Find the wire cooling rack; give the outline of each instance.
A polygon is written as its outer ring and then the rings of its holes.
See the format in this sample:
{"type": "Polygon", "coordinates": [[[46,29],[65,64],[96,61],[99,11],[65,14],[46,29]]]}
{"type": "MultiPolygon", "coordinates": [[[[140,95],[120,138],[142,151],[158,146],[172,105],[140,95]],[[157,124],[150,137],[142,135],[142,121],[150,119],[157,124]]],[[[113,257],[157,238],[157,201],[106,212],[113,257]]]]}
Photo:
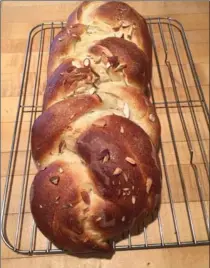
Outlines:
{"type": "MultiPolygon", "coordinates": [[[[208,109],[195,67],[183,27],[179,22],[170,18],[148,18],[147,23],[153,42],[153,79],[149,86],[154,104],[161,122],[162,128],[160,155],[163,177],[162,200],[160,210],[148,221],[152,222],[149,226],[145,220],[144,226],[137,226],[128,233],[124,233],[121,238],[112,243],[116,250],[142,249],[185,246],[209,245],[209,175],[208,150],[209,118],[208,109]]],[[[16,120],[2,205],[2,226],[1,231],[2,239],[9,248],[17,253],[28,254],[46,254],[63,252],[52,245],[37,229],[30,212],[29,203],[29,189],[36,171],[31,156],[30,146],[31,128],[35,119],[41,112],[42,101],[46,78],[46,69],[50,44],[56,33],[66,24],[62,22],[51,22],[38,25],[31,30],[28,41],[16,120]]]]}

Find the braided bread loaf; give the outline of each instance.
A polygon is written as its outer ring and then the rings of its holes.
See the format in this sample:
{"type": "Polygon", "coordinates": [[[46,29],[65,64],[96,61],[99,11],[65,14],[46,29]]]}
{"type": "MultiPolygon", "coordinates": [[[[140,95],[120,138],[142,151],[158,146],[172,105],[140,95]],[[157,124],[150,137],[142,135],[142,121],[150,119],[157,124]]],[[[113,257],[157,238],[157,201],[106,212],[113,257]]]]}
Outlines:
{"type": "Polygon", "coordinates": [[[160,134],[160,124],[154,108],[150,101],[147,86],[151,78],[152,66],[152,45],[145,20],[134,10],[125,3],[117,2],[89,2],[84,2],[70,15],[66,27],[56,36],[51,45],[48,67],[48,78],[43,101],[43,113],[35,121],[32,131],[32,152],[33,158],[39,170],[32,184],[30,197],[32,214],[37,225],[43,234],[59,248],[74,251],[84,251],[88,249],[108,250],[112,248],[108,241],[128,229],[138,220],[143,221],[146,214],[152,212],[159,202],[161,189],[161,173],[157,153],[160,134]]]}

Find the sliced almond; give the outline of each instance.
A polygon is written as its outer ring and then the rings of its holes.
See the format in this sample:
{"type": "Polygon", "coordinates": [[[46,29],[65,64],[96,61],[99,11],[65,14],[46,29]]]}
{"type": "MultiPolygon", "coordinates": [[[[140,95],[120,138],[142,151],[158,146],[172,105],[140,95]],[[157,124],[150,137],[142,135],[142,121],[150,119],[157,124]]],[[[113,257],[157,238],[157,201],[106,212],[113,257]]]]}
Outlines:
{"type": "Polygon", "coordinates": [[[132,196],[132,204],[135,204],[136,202],[136,197],[134,196],[132,196]]]}
{"type": "Polygon", "coordinates": [[[123,112],[126,118],[129,118],[130,116],[130,112],[129,107],[127,103],[125,103],[123,108],[123,112]]]}
{"type": "Polygon", "coordinates": [[[93,125],[101,127],[105,127],[106,125],[106,121],[104,120],[99,120],[95,122],[94,121],[93,125]]]}
{"type": "Polygon", "coordinates": [[[115,72],[122,71],[125,67],[126,69],[127,64],[126,63],[122,63],[118,65],[114,70],[115,72]]]}
{"type": "Polygon", "coordinates": [[[73,33],[73,34],[70,36],[75,37],[79,39],[81,39],[79,35],[73,33]]]}
{"type": "Polygon", "coordinates": [[[136,165],[136,163],[134,159],[130,157],[126,157],[125,160],[131,164],[134,165],[136,165]]]}
{"type": "Polygon", "coordinates": [[[152,179],[151,178],[147,178],[146,185],[146,192],[149,194],[150,189],[152,185],[152,179]]]}
{"type": "Polygon", "coordinates": [[[108,162],[110,158],[109,154],[105,155],[105,157],[103,159],[103,163],[104,163],[108,162]]]}
{"type": "Polygon", "coordinates": [[[64,40],[62,38],[58,38],[59,42],[60,41],[64,40]]]}
{"type": "Polygon", "coordinates": [[[59,145],[59,152],[61,155],[66,147],[66,143],[65,140],[62,140],[59,145]]]}
{"type": "Polygon", "coordinates": [[[99,217],[96,219],[96,222],[102,221],[100,220],[103,218],[99,217]]]}
{"type": "Polygon", "coordinates": [[[72,208],[74,206],[70,203],[63,205],[64,210],[65,209],[72,208]]]}
{"type": "Polygon", "coordinates": [[[123,188],[124,191],[129,191],[131,189],[127,188],[123,188]]]}
{"type": "Polygon", "coordinates": [[[128,182],[128,177],[125,172],[124,174],[123,172],[123,176],[126,182],[128,182]]]}
{"type": "Polygon", "coordinates": [[[92,88],[89,90],[89,94],[92,95],[95,93],[96,93],[96,88],[92,88]]]}
{"type": "Polygon", "coordinates": [[[85,67],[89,67],[91,63],[89,58],[86,58],[83,62],[83,63],[85,67]]]}
{"type": "Polygon", "coordinates": [[[60,167],[59,169],[59,173],[63,173],[64,170],[60,167]]]}
{"type": "Polygon", "coordinates": [[[120,129],[120,133],[122,133],[123,135],[124,131],[124,129],[121,125],[120,129]]]}
{"type": "Polygon", "coordinates": [[[134,29],[132,25],[129,29],[127,37],[130,39],[132,39],[133,31],[134,29]]]}
{"type": "Polygon", "coordinates": [[[58,201],[60,198],[60,196],[57,196],[55,200],[56,201],[58,201]]]}
{"type": "Polygon", "coordinates": [[[41,205],[38,206],[41,208],[43,208],[43,206],[41,205]]]}
{"type": "Polygon", "coordinates": [[[134,23],[132,26],[134,30],[137,29],[137,25],[134,23]]]}
{"type": "Polygon", "coordinates": [[[151,104],[149,100],[145,97],[144,99],[146,106],[150,106],[151,104]]]}
{"type": "Polygon", "coordinates": [[[118,167],[114,170],[113,175],[118,175],[122,173],[122,169],[118,167]]]}
{"type": "Polygon", "coordinates": [[[149,116],[149,120],[152,122],[155,122],[155,118],[156,119],[154,114],[150,114],[149,116]]]}
{"type": "Polygon", "coordinates": [[[110,62],[107,62],[106,67],[106,69],[109,69],[111,66],[110,62]]]}
{"type": "Polygon", "coordinates": [[[124,28],[126,28],[130,26],[131,24],[131,22],[127,21],[123,21],[122,26],[124,28]]]}
{"type": "Polygon", "coordinates": [[[59,181],[60,181],[60,177],[58,176],[54,176],[49,179],[52,184],[57,185],[58,185],[59,181]]]}
{"type": "Polygon", "coordinates": [[[123,223],[125,220],[125,216],[123,216],[121,220],[123,223]]]}

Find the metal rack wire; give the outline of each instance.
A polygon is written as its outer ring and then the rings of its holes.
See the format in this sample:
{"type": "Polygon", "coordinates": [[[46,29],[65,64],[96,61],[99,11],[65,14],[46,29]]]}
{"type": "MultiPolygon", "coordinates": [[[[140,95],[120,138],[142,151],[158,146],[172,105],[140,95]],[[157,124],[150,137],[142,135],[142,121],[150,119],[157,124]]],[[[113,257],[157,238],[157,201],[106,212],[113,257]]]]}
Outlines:
{"type": "MultiPolygon", "coordinates": [[[[112,245],[118,250],[160,248],[167,247],[205,245],[210,244],[208,207],[209,203],[209,169],[208,154],[209,112],[192,57],[183,27],[179,22],[170,18],[148,18],[147,23],[153,41],[154,69],[156,74],[149,86],[152,96],[152,100],[155,105],[161,121],[163,131],[160,150],[163,178],[163,191],[161,208],[153,218],[151,225],[138,226],[127,234],[122,234],[121,241],[117,240],[112,245]]],[[[56,248],[42,236],[33,221],[28,204],[28,190],[35,171],[31,157],[30,144],[31,130],[34,120],[41,112],[41,107],[44,84],[41,85],[41,81],[46,79],[44,62],[47,58],[50,44],[56,33],[66,24],[62,22],[50,22],[38,25],[31,30],[28,41],[16,120],[2,205],[1,219],[2,223],[1,231],[2,239],[9,248],[17,253],[28,254],[40,254],[61,253],[64,252],[56,248]],[[23,128],[27,128],[28,135],[20,135],[23,128]],[[24,169],[17,162],[22,161],[24,169]]]]}

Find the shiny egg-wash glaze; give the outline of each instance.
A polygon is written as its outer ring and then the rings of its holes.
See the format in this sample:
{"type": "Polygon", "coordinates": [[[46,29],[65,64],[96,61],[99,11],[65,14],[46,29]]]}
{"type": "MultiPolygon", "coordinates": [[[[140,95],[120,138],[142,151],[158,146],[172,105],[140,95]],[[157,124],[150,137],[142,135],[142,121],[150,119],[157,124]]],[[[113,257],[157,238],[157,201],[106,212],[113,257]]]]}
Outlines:
{"type": "Polygon", "coordinates": [[[151,213],[159,204],[161,189],[161,172],[157,153],[159,145],[160,131],[160,124],[154,108],[148,97],[147,85],[151,78],[152,66],[152,44],[144,18],[126,4],[118,2],[92,2],[88,1],[81,4],[69,17],[66,27],[56,36],[51,45],[48,66],[48,78],[43,103],[43,112],[35,121],[32,131],[32,150],[33,158],[39,170],[31,187],[31,209],[35,222],[43,234],[59,248],[79,252],[87,251],[91,249],[106,251],[112,250],[111,246],[107,241],[127,230],[138,220],[143,221],[147,213],[151,213]]]}

